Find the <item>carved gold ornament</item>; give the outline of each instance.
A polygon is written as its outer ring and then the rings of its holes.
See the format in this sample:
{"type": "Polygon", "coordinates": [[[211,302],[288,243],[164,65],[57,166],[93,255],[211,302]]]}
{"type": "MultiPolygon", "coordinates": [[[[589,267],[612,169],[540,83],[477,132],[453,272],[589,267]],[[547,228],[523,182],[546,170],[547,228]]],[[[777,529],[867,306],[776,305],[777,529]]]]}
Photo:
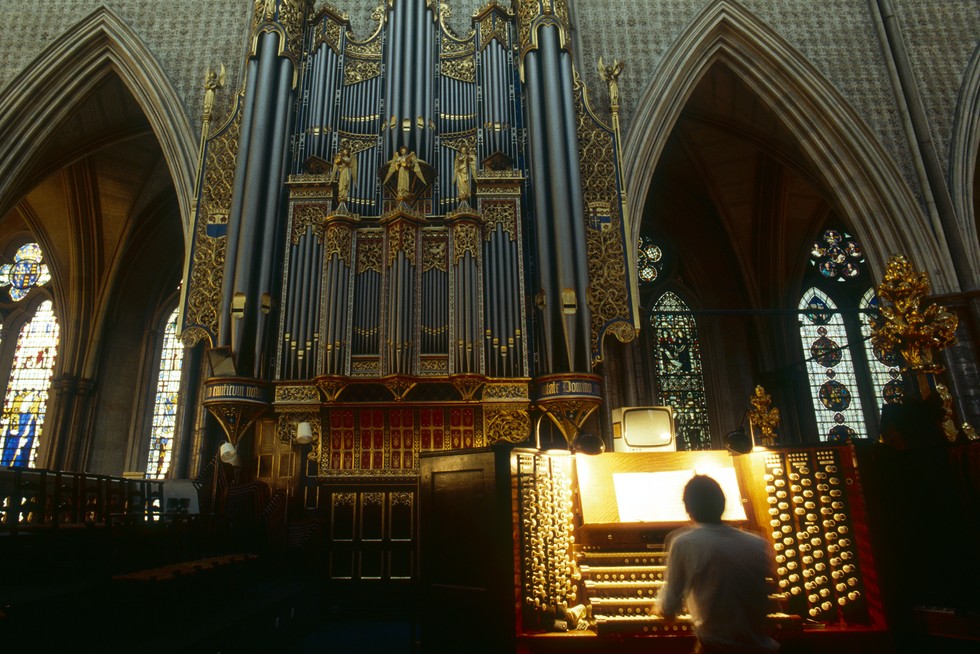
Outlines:
{"type": "Polygon", "coordinates": [[[381,62],[372,60],[363,60],[349,59],[344,68],[344,84],[348,86],[372,79],[381,75],[381,62]]]}
{"type": "Polygon", "coordinates": [[[215,136],[207,139],[205,157],[199,162],[201,193],[195,216],[194,241],[195,246],[187,286],[183,343],[191,347],[205,336],[214,336],[218,330],[218,317],[226,251],[226,239],[224,235],[210,235],[210,228],[226,225],[230,211],[234,176],[238,152],[241,112],[236,112],[229,124],[217,130],[215,136]]]}
{"type": "Polygon", "coordinates": [[[920,306],[929,289],[929,278],[927,272],[915,270],[910,262],[902,255],[894,255],[889,259],[884,280],[877,290],[880,305],[879,316],[872,321],[872,342],[875,347],[886,352],[897,350],[902,355],[904,371],[916,373],[941,373],[945,368],[933,359],[935,353],[955,343],[955,332],[958,322],[957,317],[939,305],[933,304],[921,310],[920,306]]]}
{"type": "Polygon", "coordinates": [[[440,71],[443,76],[470,83],[475,82],[475,62],[473,56],[461,58],[443,60],[440,64],[440,71]]]}
{"type": "Polygon", "coordinates": [[[368,271],[372,271],[378,274],[382,274],[382,255],[383,239],[377,236],[362,236],[357,239],[357,254],[356,271],[358,275],[368,271]]]}
{"type": "Polygon", "coordinates": [[[776,435],[775,431],[780,421],[780,411],[776,408],[771,408],[771,397],[761,385],[757,385],[753,395],[750,399],[751,409],[748,414],[752,427],[759,429],[759,436],[763,445],[770,447],[775,444],[776,435]]]}
{"type": "Polygon", "coordinates": [[[484,201],[481,205],[482,212],[485,218],[486,230],[485,234],[488,241],[496,230],[496,226],[500,225],[503,232],[506,233],[511,241],[516,241],[517,226],[517,206],[515,202],[511,201],[484,201]]]}
{"type": "Polygon", "coordinates": [[[478,244],[480,241],[480,231],[477,225],[470,223],[459,223],[452,226],[453,260],[453,265],[459,265],[460,261],[464,256],[468,251],[474,260],[478,260],[480,251],[478,244]]]}
{"type": "MultiPolygon", "coordinates": [[[[575,99],[581,175],[585,202],[589,210],[588,220],[593,227],[586,230],[590,291],[588,299],[591,311],[591,345],[594,365],[601,361],[601,340],[606,326],[621,321],[630,324],[632,315],[628,283],[626,273],[628,269],[623,241],[621,203],[618,188],[614,134],[600,126],[587,106],[584,85],[576,78],[575,99]]],[[[621,340],[628,332],[619,329],[616,336],[621,340]]]]}
{"type": "Polygon", "coordinates": [[[531,432],[531,422],[527,406],[518,404],[513,405],[505,404],[497,406],[487,406],[484,410],[484,429],[488,443],[502,442],[519,443],[527,440],[531,432]]]}
{"type": "Polygon", "coordinates": [[[301,237],[305,235],[309,227],[313,236],[319,241],[323,240],[325,220],[330,208],[326,203],[298,203],[293,206],[291,243],[295,245],[299,243],[301,237]]]}

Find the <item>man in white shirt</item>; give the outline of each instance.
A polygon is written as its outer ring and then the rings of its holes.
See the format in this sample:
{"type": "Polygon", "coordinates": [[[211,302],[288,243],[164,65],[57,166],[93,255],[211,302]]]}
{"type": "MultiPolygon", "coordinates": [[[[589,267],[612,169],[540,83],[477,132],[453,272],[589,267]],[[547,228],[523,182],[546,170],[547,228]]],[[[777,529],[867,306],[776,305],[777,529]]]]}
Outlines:
{"type": "Polygon", "coordinates": [[[724,524],[721,520],[725,505],[725,496],[719,484],[710,477],[696,474],[686,485],[683,496],[685,508],[694,522],[693,527],[674,533],[668,543],[666,581],[659,594],[656,609],[666,620],[672,621],[685,605],[692,618],[698,642],[695,652],[706,654],[767,654],[779,650],[779,644],[766,634],[766,615],[768,611],[767,577],[773,576],[773,557],[769,543],[760,537],[724,524]]]}

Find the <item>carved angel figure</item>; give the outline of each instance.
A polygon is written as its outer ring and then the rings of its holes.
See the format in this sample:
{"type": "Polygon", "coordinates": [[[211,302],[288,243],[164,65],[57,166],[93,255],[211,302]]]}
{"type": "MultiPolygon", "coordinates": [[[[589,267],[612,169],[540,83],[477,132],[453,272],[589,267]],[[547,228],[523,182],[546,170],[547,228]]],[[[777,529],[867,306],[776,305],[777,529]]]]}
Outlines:
{"type": "Polygon", "coordinates": [[[213,109],[217,89],[222,88],[226,80],[226,71],[223,63],[219,70],[209,69],[206,74],[204,87],[205,91],[204,98],[204,103],[203,120],[209,120],[213,109]]]}
{"type": "Polygon", "coordinates": [[[476,174],[476,154],[471,149],[468,143],[464,142],[460,147],[455,158],[453,168],[454,179],[457,189],[457,198],[460,203],[467,202],[471,194],[471,181],[476,174]]]}
{"type": "Polygon", "coordinates": [[[619,99],[618,78],[625,65],[616,58],[611,65],[606,66],[600,56],[598,63],[598,69],[601,79],[607,82],[609,88],[610,104],[614,107],[618,107],[619,103],[619,99]]]}
{"type": "Polygon", "coordinates": [[[338,204],[343,204],[348,200],[351,186],[357,179],[357,161],[355,156],[351,152],[350,146],[347,141],[343,141],[340,147],[334,157],[332,166],[331,179],[336,182],[338,204]]]}
{"type": "Polygon", "coordinates": [[[419,161],[415,153],[409,151],[406,146],[402,146],[388,163],[388,170],[383,183],[387,183],[392,176],[397,172],[396,200],[400,201],[412,198],[411,188],[412,180],[411,176],[413,172],[422,183],[426,183],[419,161]]]}

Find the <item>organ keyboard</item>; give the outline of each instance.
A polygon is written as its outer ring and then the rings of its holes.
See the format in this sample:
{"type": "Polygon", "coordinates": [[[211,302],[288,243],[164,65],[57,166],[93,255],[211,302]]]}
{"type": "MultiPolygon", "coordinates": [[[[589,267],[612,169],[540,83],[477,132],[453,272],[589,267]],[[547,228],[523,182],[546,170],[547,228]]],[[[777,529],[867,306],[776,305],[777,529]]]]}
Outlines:
{"type": "MultiPolygon", "coordinates": [[[[649,551],[604,551],[596,549],[582,548],[578,555],[579,566],[586,598],[591,606],[597,634],[674,635],[690,633],[692,625],[689,615],[679,615],[672,623],[650,613],[660,589],[663,585],[666,566],[666,553],[661,549],[649,551]]],[[[781,632],[798,631],[803,627],[800,617],[774,611],[769,617],[772,630],[781,632]]],[[[781,598],[774,595],[772,599],[776,602],[781,598]]]]}

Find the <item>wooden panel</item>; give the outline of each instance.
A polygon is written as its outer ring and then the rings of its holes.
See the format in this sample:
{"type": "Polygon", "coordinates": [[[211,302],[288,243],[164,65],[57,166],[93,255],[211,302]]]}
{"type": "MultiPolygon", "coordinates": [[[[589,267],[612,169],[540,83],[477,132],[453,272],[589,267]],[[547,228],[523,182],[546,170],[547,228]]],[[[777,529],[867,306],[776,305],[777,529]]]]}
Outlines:
{"type": "Polygon", "coordinates": [[[362,550],[358,553],[360,561],[359,574],[359,578],[363,580],[381,580],[384,576],[384,566],[385,552],[377,549],[362,550]]]}
{"type": "Polygon", "coordinates": [[[355,537],[355,494],[350,492],[331,493],[331,508],[330,533],[333,541],[353,541],[355,537]]]}
{"type": "Polygon", "coordinates": [[[404,492],[392,492],[389,498],[389,538],[395,542],[407,542],[414,540],[415,530],[415,510],[414,495],[404,492]]]}
{"type": "Polygon", "coordinates": [[[379,542],[383,540],[385,535],[385,518],[384,513],[385,494],[380,492],[360,493],[360,540],[364,542],[374,541],[379,542]]]}
{"type": "Polygon", "coordinates": [[[389,552],[389,575],[392,580],[412,580],[415,576],[415,560],[414,551],[410,550],[394,550],[389,552]]]}
{"type": "Polygon", "coordinates": [[[354,579],[354,552],[349,550],[331,551],[329,557],[329,577],[332,579],[354,579]]]}

